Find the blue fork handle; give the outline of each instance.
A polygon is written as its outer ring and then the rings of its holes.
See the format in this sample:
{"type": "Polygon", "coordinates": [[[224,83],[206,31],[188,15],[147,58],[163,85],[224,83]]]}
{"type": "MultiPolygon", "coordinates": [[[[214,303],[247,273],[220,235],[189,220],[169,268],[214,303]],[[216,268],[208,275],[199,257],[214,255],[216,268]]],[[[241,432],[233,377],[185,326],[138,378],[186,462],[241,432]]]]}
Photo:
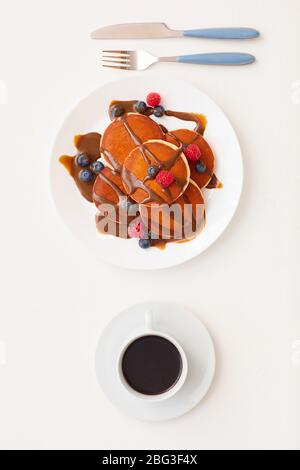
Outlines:
{"type": "Polygon", "coordinates": [[[253,63],[255,61],[255,57],[253,55],[245,53],[240,53],[227,52],[223,53],[207,53],[177,56],[175,61],[179,62],[195,64],[216,65],[245,65],[253,63]]]}
{"type": "Polygon", "coordinates": [[[192,37],[214,39],[248,39],[257,38],[261,34],[257,30],[250,28],[211,28],[207,29],[195,29],[183,31],[183,35],[188,37],[192,37]]]}

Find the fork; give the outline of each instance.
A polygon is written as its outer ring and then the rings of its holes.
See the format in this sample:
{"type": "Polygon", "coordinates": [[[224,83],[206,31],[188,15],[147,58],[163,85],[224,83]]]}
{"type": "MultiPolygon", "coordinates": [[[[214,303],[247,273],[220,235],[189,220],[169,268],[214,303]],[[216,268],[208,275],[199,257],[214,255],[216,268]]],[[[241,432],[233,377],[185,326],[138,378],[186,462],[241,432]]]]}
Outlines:
{"type": "Polygon", "coordinates": [[[196,64],[215,65],[244,65],[253,63],[256,59],[253,55],[246,53],[231,52],[217,53],[208,53],[187,55],[175,56],[156,57],[145,51],[106,50],[101,51],[102,65],[104,67],[109,67],[117,69],[132,70],[144,70],[153,64],[159,62],[176,62],[196,64]]]}

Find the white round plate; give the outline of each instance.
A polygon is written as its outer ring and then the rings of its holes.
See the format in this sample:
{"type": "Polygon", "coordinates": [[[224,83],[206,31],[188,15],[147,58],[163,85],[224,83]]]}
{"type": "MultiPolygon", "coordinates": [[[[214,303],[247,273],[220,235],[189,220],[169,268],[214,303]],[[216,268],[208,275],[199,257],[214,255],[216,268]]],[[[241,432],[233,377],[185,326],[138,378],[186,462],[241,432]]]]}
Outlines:
{"type": "Polygon", "coordinates": [[[115,405],[126,413],[139,419],[155,421],[166,420],[177,417],[187,412],[197,405],[207,392],[214,377],[215,365],[215,354],[212,340],[207,330],[197,317],[188,310],[175,304],[153,303],[145,303],[133,306],[120,313],[106,326],[99,340],[96,353],[95,364],[97,377],[101,387],[105,394],[115,405]],[[163,401],[151,402],[136,397],[125,388],[118,377],[116,364],[118,360],[119,354],[127,340],[135,336],[145,333],[145,312],[150,310],[152,315],[153,329],[171,336],[178,341],[186,353],[188,364],[188,374],[183,386],[174,396],[163,401]]]}
{"type": "MultiPolygon", "coordinates": [[[[134,269],[157,269],[169,267],[182,263],[200,254],[218,238],[229,223],[237,207],[242,187],[243,171],[240,146],[236,135],[224,112],[205,94],[187,82],[167,77],[142,74],[144,75],[111,82],[97,89],[79,102],[66,118],[58,133],[53,147],[51,159],[51,187],[56,207],[64,222],[75,236],[91,251],[94,257],[123,267],[134,269]],[[82,134],[93,131],[102,133],[109,122],[107,111],[111,100],[145,99],[146,95],[154,90],[161,94],[163,105],[168,109],[201,113],[207,116],[208,122],[205,137],[211,146],[216,156],[216,174],[224,185],[222,189],[204,191],[206,206],[206,227],[195,239],[186,243],[169,243],[164,251],[154,248],[146,250],[140,249],[136,240],[125,240],[106,235],[102,235],[97,232],[94,219],[95,207],[83,199],[73,181],[58,161],[58,157],[63,154],[74,155],[73,137],[77,134],[82,134]]],[[[170,130],[183,127],[192,128],[192,123],[184,123],[174,118],[165,117],[158,120],[170,130]]]]}

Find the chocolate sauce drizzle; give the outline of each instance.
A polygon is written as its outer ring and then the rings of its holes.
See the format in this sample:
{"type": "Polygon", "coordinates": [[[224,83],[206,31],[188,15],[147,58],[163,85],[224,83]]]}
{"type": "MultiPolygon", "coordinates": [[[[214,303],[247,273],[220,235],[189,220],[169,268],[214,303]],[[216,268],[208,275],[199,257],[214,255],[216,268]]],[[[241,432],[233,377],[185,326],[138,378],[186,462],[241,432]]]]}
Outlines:
{"type": "Polygon", "coordinates": [[[194,129],[194,132],[199,133],[197,134],[203,135],[205,130],[205,126],[204,126],[202,121],[201,120],[197,115],[193,113],[181,112],[166,110],[164,115],[171,117],[175,117],[181,120],[187,121],[191,121],[196,123],[196,125],[194,129]]]}
{"type": "MultiPolygon", "coordinates": [[[[119,199],[119,203],[124,196],[128,196],[111,180],[106,177],[103,173],[99,173],[98,176],[98,177],[113,189],[117,195],[119,199]]],[[[94,193],[94,198],[99,198],[101,201],[102,196],[98,195],[94,193]]]]}
{"type": "Polygon", "coordinates": [[[120,174],[122,170],[122,167],[112,154],[112,153],[105,149],[101,147],[100,150],[100,151],[109,161],[114,170],[115,171],[120,174]]]}
{"type": "Polygon", "coordinates": [[[131,194],[136,190],[138,189],[142,189],[147,195],[141,202],[141,204],[145,204],[152,201],[156,201],[161,203],[165,203],[164,199],[160,196],[147,185],[145,185],[143,181],[139,180],[134,174],[130,172],[125,168],[123,168],[122,175],[123,180],[126,185],[128,189],[128,193],[131,194]]]}

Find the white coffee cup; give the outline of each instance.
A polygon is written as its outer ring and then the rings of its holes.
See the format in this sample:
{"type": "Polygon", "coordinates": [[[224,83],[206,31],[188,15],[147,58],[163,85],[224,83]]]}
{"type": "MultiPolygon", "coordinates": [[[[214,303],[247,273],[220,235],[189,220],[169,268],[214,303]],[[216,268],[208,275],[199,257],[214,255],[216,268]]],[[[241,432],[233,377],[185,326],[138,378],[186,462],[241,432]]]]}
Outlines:
{"type": "Polygon", "coordinates": [[[117,360],[117,373],[122,385],[127,391],[129,393],[137,398],[152,402],[156,402],[168,399],[176,394],[182,387],[186,379],[188,371],[188,364],[185,352],[179,343],[171,336],[153,329],[152,318],[152,313],[148,310],[145,314],[145,331],[138,335],[130,338],[122,347],[117,360]],[[148,335],[161,337],[167,340],[174,345],[180,354],[182,366],[180,376],[171,388],[165,392],[155,395],[149,395],[138,392],[130,386],[123,375],[122,366],[122,362],[124,354],[130,344],[140,338],[148,335]]]}

